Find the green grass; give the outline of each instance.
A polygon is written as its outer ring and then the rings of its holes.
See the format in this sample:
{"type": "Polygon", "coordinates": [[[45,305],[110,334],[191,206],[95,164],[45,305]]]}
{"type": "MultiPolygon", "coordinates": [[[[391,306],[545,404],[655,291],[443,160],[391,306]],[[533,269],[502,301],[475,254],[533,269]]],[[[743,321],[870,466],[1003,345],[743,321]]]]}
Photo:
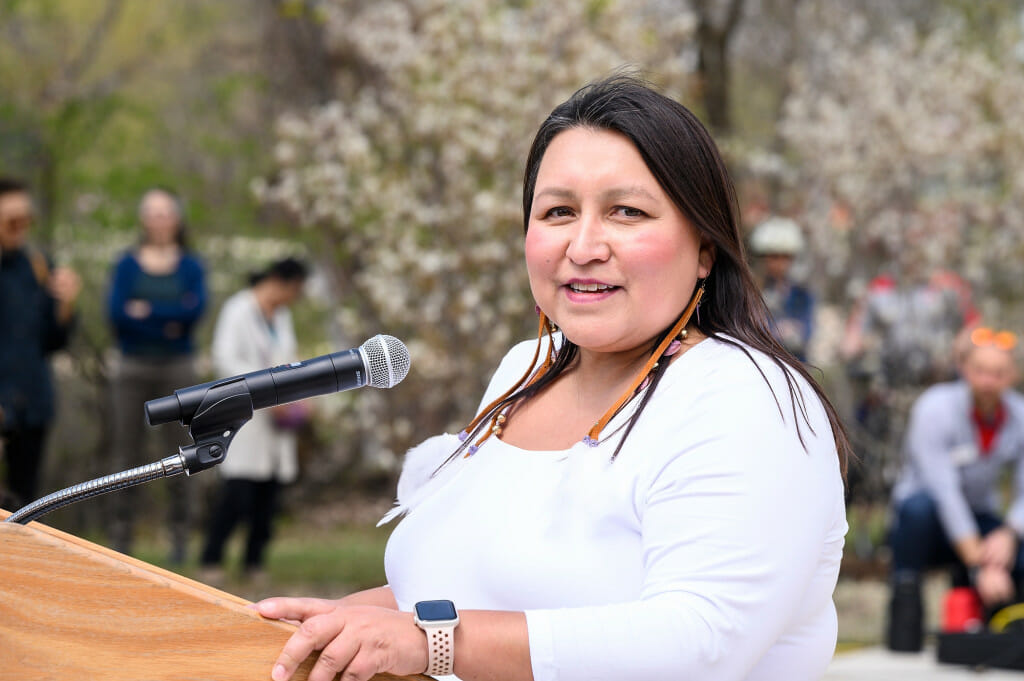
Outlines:
{"type": "Polygon", "coordinates": [[[329,531],[300,531],[294,527],[280,530],[278,541],[271,545],[268,561],[268,570],[275,581],[331,587],[340,584],[359,589],[374,587],[385,583],[383,562],[384,548],[392,528],[356,527],[344,527],[329,531]]]}
{"type": "MultiPolygon", "coordinates": [[[[386,581],[383,564],[384,548],[391,531],[390,527],[356,526],[343,525],[321,528],[311,528],[303,523],[284,519],[278,522],[268,550],[266,569],[269,579],[260,585],[247,582],[240,569],[245,532],[236,531],[225,551],[226,582],[217,586],[225,590],[250,599],[274,595],[295,595],[327,597],[339,597],[357,590],[383,585],[386,581]]],[[[153,534],[143,531],[136,542],[134,554],[139,559],[194,579],[201,579],[198,557],[201,550],[202,538],[198,532],[193,538],[185,565],[169,565],[167,539],[160,533],[153,534]]]]}

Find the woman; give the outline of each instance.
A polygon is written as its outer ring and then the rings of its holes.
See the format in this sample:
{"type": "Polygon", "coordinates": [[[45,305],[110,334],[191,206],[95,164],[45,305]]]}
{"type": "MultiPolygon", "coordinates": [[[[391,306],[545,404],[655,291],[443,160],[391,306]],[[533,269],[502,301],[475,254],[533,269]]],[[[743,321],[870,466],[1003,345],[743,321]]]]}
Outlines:
{"type": "MultiPolygon", "coordinates": [[[[145,446],[146,429],[143,415],[143,403],[196,382],[194,330],[204,310],[207,295],[203,265],[187,247],[182,209],[176,196],[166,189],[151,189],[144,194],[139,206],[139,219],[143,229],[140,243],[121,257],[114,266],[108,302],[108,314],[120,351],[112,370],[114,456],[116,469],[121,470],[151,462],[145,446]]],[[[170,482],[170,524],[172,537],[171,562],[179,565],[185,559],[191,514],[189,486],[181,479],[170,482]]],[[[124,553],[131,552],[134,518],[139,510],[134,488],[112,496],[115,516],[111,528],[113,547],[124,553]]],[[[170,454],[189,442],[184,430],[174,424],[160,426],[164,453],[170,454]]]]}
{"type": "Polygon", "coordinates": [[[389,585],[336,600],[270,599],[257,605],[263,616],[302,621],[271,671],[275,681],[285,680],[314,649],[322,651],[309,679],[368,678],[374,673],[454,673],[461,679],[813,679],[822,674],[833,651],[837,623],[832,598],[845,532],[842,475],[849,446],[833,409],[797,361],[772,339],[766,312],[742,252],[732,187],[714,144],[690,111],[631,79],[618,77],[586,87],[554,111],[541,127],[528,158],[523,197],[527,268],[543,331],[549,318],[560,330],[539,360],[527,344],[512,348],[490,383],[481,412],[463,435],[433,438],[411,452],[399,484],[399,513],[407,514],[390,538],[385,559],[389,585]],[[460,618],[442,612],[440,623],[420,600],[453,600],[460,618]]]}
{"type": "MultiPolygon", "coordinates": [[[[262,575],[266,548],[271,537],[271,527],[280,485],[294,480],[298,472],[294,428],[301,423],[301,402],[254,412],[251,421],[234,437],[228,456],[218,468],[224,480],[219,500],[208,524],[206,543],[201,558],[206,582],[222,581],[220,568],[226,543],[239,521],[249,525],[243,564],[245,577],[259,580],[262,575]]],[[[297,360],[297,344],[289,306],[300,297],[307,275],[307,267],[291,257],[277,261],[251,278],[249,287],[235,294],[224,303],[215,328],[212,353],[218,375],[229,377],[297,360]]]]}

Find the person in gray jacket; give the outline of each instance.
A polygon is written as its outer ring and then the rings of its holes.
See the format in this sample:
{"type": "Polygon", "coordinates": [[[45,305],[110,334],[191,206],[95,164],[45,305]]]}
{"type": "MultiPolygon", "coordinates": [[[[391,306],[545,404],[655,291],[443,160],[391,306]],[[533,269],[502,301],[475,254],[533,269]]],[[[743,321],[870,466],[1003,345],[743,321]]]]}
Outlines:
{"type": "Polygon", "coordinates": [[[1024,395],[1011,389],[1018,377],[1014,351],[1018,341],[1015,333],[980,327],[971,332],[960,359],[961,380],[934,385],[920,396],[912,408],[903,444],[904,467],[893,491],[891,598],[887,642],[892,650],[914,651],[922,648],[921,577],[926,568],[946,565],[955,566],[990,611],[1014,599],[1024,576],[1024,553],[1020,540],[1024,535],[1024,395]],[[1012,501],[1003,516],[999,482],[1008,467],[1013,471],[1012,501]]]}

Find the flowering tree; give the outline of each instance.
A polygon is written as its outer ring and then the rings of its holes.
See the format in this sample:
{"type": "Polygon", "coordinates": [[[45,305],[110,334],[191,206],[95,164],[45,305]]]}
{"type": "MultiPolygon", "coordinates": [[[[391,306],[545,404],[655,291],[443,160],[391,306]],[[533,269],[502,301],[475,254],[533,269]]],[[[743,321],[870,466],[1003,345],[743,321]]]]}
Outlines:
{"type": "Polygon", "coordinates": [[[1024,151],[1024,116],[1018,103],[1024,94],[1020,24],[1004,20],[982,39],[970,29],[968,12],[938,11],[926,21],[908,16],[883,26],[846,5],[823,1],[805,3],[798,14],[798,30],[805,44],[791,72],[791,91],[785,102],[781,131],[791,153],[785,173],[801,221],[809,231],[815,282],[838,313],[819,326],[818,365],[839,364],[840,351],[858,360],[832,389],[847,399],[848,424],[862,462],[857,469],[861,480],[851,493],[854,502],[884,501],[900,462],[899,449],[909,408],[927,382],[952,373],[953,340],[964,319],[955,309],[962,306],[966,281],[983,316],[993,323],[1024,329],[1019,283],[1024,275],[1024,171],[1018,161],[1024,151]],[[875,287],[874,302],[882,301],[871,316],[875,339],[849,333],[842,347],[844,317],[851,320],[847,330],[859,328],[857,299],[870,279],[886,274],[888,289],[875,287]],[[893,303],[895,295],[921,309],[929,299],[935,311],[915,322],[893,303]]]}
{"type": "MultiPolygon", "coordinates": [[[[284,116],[279,123],[275,173],[254,183],[261,201],[286,207],[321,245],[321,263],[329,272],[338,296],[335,342],[355,343],[380,331],[405,340],[413,358],[411,376],[397,390],[341,397],[335,404],[344,408],[329,426],[349,453],[389,468],[403,448],[434,431],[459,428],[472,417],[489,374],[511,343],[533,332],[534,308],[522,265],[521,176],[531,135],[552,107],[581,85],[627,64],[638,65],[676,94],[688,83],[683,47],[690,38],[693,22],[688,14],[655,17],[631,11],[627,2],[495,3],[484,0],[450,3],[440,0],[395,0],[380,2],[322,4],[328,50],[337,65],[338,99],[315,109],[284,116]]],[[[344,462],[344,452],[317,461],[326,475],[344,462]]]]}
{"type": "Polygon", "coordinates": [[[1018,161],[1024,151],[1024,115],[1018,103],[1024,95],[1020,26],[1007,21],[987,44],[971,39],[959,18],[950,16],[925,30],[906,20],[885,31],[878,31],[861,16],[829,2],[829,13],[810,2],[801,16],[807,52],[793,72],[793,90],[786,103],[782,132],[798,159],[794,185],[803,188],[804,222],[810,230],[820,277],[832,283],[833,292],[852,276],[870,277],[887,268],[897,277],[909,270],[951,269],[965,276],[982,296],[985,313],[1006,317],[1020,298],[1017,284],[1024,272],[1020,256],[1024,245],[1024,169],[1018,161]]]}

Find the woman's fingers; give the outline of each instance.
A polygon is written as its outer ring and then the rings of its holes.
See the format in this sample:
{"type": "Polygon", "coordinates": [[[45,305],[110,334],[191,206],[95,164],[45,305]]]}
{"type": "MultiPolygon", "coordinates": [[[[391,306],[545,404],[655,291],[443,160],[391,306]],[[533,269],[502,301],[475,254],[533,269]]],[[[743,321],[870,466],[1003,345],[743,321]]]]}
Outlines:
{"type": "Polygon", "coordinates": [[[305,598],[288,598],[278,597],[263,600],[255,604],[257,611],[263,616],[269,619],[281,619],[301,622],[311,617],[332,611],[336,606],[335,601],[325,599],[305,598]]]}
{"type": "Polygon", "coordinates": [[[300,625],[298,631],[290,637],[274,665],[271,676],[274,681],[284,681],[292,676],[296,670],[309,655],[325,646],[340,633],[342,626],[340,616],[333,626],[330,618],[319,616],[336,611],[336,603],[332,600],[308,598],[270,598],[256,603],[255,608],[263,617],[286,621],[300,625]]]}
{"type": "Polygon", "coordinates": [[[334,641],[332,649],[326,660],[320,659],[314,666],[314,672],[310,676],[310,681],[315,681],[319,678],[328,681],[348,662],[343,659],[345,651],[343,642],[339,642],[339,637],[344,628],[344,619],[336,610],[334,615],[313,616],[305,619],[298,629],[288,640],[274,665],[271,676],[274,681],[285,681],[291,677],[299,666],[315,651],[325,649],[334,641]],[[339,662],[342,666],[327,674],[326,672],[339,662]]]}
{"type": "Polygon", "coordinates": [[[341,681],[365,681],[381,671],[400,674],[422,671],[427,665],[427,650],[426,639],[421,630],[415,626],[411,613],[401,613],[391,609],[371,606],[339,606],[336,601],[301,598],[273,598],[254,604],[258,612],[269,618],[301,621],[299,628],[287,641],[271,671],[272,681],[287,681],[311,654],[320,653],[310,672],[309,681],[330,681],[341,674],[341,681]]]}
{"type": "Polygon", "coordinates": [[[360,646],[359,641],[349,636],[338,636],[323,648],[308,677],[308,681],[332,681],[339,674],[344,672],[341,677],[341,681],[349,681],[353,679],[367,679],[371,677],[372,673],[365,677],[358,676],[358,665],[353,664],[353,659],[358,653],[360,646]]]}

